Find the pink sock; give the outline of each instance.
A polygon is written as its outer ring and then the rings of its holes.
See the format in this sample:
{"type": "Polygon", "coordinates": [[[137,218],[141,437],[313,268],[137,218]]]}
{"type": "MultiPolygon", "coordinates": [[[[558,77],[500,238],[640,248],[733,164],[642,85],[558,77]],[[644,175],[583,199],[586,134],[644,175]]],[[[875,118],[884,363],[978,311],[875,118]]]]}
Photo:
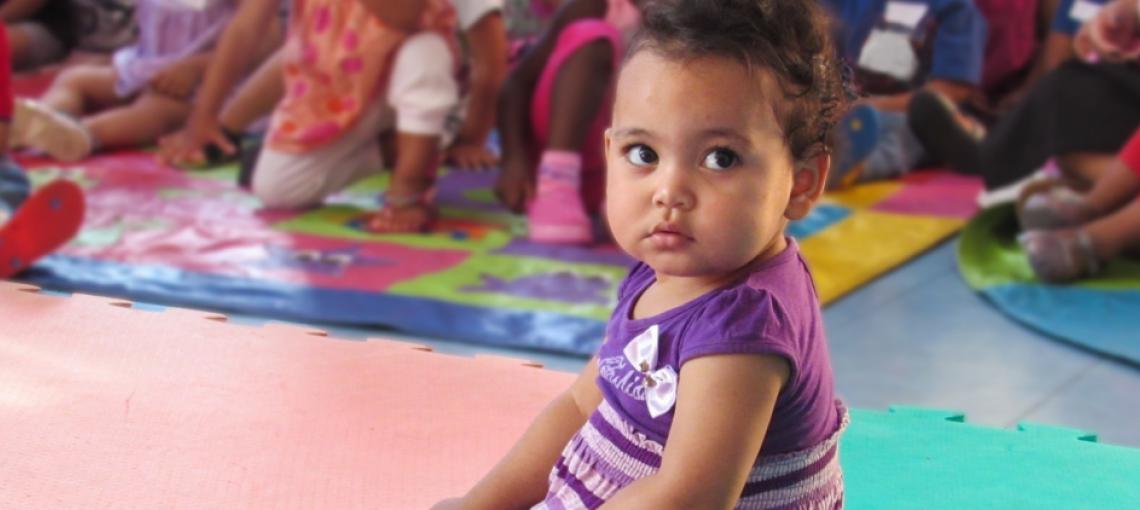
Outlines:
{"type": "Polygon", "coordinates": [[[543,153],[538,172],[536,196],[529,208],[529,233],[532,241],[554,243],[588,243],[592,240],[591,224],[583,206],[580,190],[581,186],[582,158],[577,152],[549,150],[543,153]]]}
{"type": "Polygon", "coordinates": [[[578,189],[581,182],[582,158],[580,154],[576,152],[556,150],[548,150],[543,152],[539,165],[538,174],[538,181],[551,180],[566,184],[578,189]]]}

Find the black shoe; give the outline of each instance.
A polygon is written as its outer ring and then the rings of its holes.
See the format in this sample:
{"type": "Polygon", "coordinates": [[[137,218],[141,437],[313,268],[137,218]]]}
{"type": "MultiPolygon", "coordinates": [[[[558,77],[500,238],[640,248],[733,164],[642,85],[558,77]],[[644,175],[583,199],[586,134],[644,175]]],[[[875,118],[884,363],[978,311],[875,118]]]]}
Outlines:
{"type": "Polygon", "coordinates": [[[969,130],[958,121],[956,107],[934,92],[922,90],[914,93],[909,103],[907,115],[909,126],[923,146],[926,152],[937,161],[948,165],[957,172],[972,175],[981,175],[980,142],[969,130]]]}

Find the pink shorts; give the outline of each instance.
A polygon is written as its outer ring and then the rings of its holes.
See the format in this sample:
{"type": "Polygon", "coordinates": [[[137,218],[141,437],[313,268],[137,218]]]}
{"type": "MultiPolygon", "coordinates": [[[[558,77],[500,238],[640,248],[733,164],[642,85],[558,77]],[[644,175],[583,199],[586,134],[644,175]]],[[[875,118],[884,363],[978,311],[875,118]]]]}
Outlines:
{"type": "MultiPolygon", "coordinates": [[[[619,65],[623,42],[619,30],[601,19],[588,19],[569,24],[563,30],[537,84],[531,107],[531,118],[532,128],[538,145],[536,153],[540,153],[548,146],[551,108],[555,83],[561,67],[572,54],[588,44],[600,40],[609,41],[614,51],[615,76],[619,65]]],[[[604,198],[605,177],[604,132],[610,124],[613,96],[611,83],[608,94],[590,127],[580,152],[583,162],[582,185],[583,200],[588,211],[598,211],[604,198]]]]}

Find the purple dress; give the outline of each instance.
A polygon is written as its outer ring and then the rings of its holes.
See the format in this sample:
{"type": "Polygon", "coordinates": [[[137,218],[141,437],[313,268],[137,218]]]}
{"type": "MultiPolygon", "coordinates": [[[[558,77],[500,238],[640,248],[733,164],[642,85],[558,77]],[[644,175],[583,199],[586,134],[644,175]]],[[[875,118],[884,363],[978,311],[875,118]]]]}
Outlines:
{"type": "Polygon", "coordinates": [[[135,11],[139,33],[137,43],[114,52],[113,65],[117,75],[115,93],[124,99],[141,91],[155,74],[171,63],[183,58],[212,49],[235,11],[235,3],[231,0],[140,0],[135,11]]]}
{"type": "Polygon", "coordinates": [[[793,239],[786,250],[756,266],[748,278],[653,317],[631,319],[631,312],[640,295],[656,280],[653,270],[642,263],[635,267],[619,289],[619,303],[607,327],[607,339],[598,352],[599,384],[604,401],[567,445],[550,476],[550,489],[546,500],[535,508],[594,509],[636,480],[657,472],[673,419],[676,392],[685,362],[698,357],[721,354],[775,355],[785,359],[791,368],[790,378],[777,399],[770,425],[736,508],[841,508],[843,499],[843,478],[838,459],[838,439],[848,420],[845,408],[835,397],[833,377],[817,295],[809,271],[793,239]]]}

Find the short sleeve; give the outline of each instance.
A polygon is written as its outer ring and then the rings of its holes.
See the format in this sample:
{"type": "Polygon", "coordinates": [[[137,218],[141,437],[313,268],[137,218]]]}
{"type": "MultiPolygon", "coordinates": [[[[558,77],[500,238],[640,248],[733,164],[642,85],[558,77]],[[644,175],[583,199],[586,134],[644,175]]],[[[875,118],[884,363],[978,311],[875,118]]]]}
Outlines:
{"type": "Polygon", "coordinates": [[[967,0],[951,0],[935,3],[936,32],[933,39],[932,58],[928,79],[942,79],[974,84],[980,83],[983,68],[987,30],[986,19],[973,3],[967,0]]]}
{"type": "Polygon", "coordinates": [[[503,8],[503,0],[453,0],[452,4],[455,8],[460,30],[466,31],[470,29],[480,20],[485,16],[494,12],[501,12],[503,8]]]}
{"type": "Polygon", "coordinates": [[[800,356],[797,347],[798,332],[785,308],[767,291],[741,286],[724,292],[707,303],[694,323],[694,327],[681,342],[679,353],[679,367],[689,360],[709,355],[740,354],[775,355],[785,358],[791,366],[793,377],[799,372],[800,356]]]}

